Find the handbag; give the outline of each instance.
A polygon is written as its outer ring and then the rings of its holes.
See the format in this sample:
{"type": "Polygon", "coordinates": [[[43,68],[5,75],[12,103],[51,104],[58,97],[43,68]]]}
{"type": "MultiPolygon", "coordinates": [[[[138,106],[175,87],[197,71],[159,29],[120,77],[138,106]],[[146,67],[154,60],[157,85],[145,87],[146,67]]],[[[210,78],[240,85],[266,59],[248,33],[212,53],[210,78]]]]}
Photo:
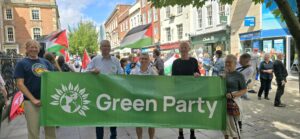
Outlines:
{"type": "MultiPolygon", "coordinates": [[[[239,107],[236,102],[232,99],[227,99],[227,113],[232,116],[239,116],[240,114],[239,107]]],[[[232,95],[230,92],[231,96],[232,96],[232,95]]]]}

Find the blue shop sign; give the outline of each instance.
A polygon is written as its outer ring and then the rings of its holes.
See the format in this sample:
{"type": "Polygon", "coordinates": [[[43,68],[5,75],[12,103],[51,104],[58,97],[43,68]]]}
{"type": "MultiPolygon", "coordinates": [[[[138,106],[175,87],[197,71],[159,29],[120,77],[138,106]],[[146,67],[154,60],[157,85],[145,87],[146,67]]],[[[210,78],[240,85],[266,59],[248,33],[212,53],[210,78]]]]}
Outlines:
{"type": "Polygon", "coordinates": [[[240,40],[243,41],[248,40],[252,40],[261,38],[261,32],[259,31],[255,31],[257,32],[253,32],[241,34],[238,36],[240,36],[240,40]]]}
{"type": "Polygon", "coordinates": [[[244,26],[249,26],[250,27],[255,26],[255,17],[245,17],[244,20],[244,26]]]}

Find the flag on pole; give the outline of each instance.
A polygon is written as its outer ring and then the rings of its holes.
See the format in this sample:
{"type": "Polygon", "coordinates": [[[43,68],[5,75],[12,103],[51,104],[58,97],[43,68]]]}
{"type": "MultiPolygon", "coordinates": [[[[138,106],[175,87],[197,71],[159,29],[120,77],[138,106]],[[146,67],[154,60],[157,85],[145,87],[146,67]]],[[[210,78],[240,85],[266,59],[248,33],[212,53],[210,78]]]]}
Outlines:
{"type": "Polygon", "coordinates": [[[82,62],[82,69],[86,69],[88,64],[89,64],[91,60],[85,48],[84,51],[82,62]]]}
{"type": "Polygon", "coordinates": [[[60,31],[51,35],[49,39],[48,40],[46,48],[46,51],[51,52],[53,52],[57,54],[58,55],[63,55],[62,52],[63,49],[68,49],[69,46],[67,36],[66,30],[61,30],[63,31],[60,31]]]}
{"type": "Polygon", "coordinates": [[[175,60],[179,58],[179,55],[177,54],[175,54],[167,60],[164,64],[164,68],[165,66],[164,71],[165,75],[169,75],[170,77],[172,70],[172,65],[175,60]]]}
{"type": "Polygon", "coordinates": [[[14,120],[17,116],[23,114],[24,110],[22,107],[24,106],[22,106],[23,102],[24,98],[23,99],[23,95],[20,91],[16,93],[13,98],[10,111],[9,115],[9,119],[10,121],[14,120]]]}
{"type": "Polygon", "coordinates": [[[153,35],[153,27],[151,23],[150,24],[142,25],[136,27],[130,30],[125,36],[121,43],[121,47],[124,48],[133,48],[137,49],[147,47],[152,45],[153,35]]]}
{"type": "Polygon", "coordinates": [[[70,60],[69,56],[69,52],[67,51],[64,50],[66,49],[61,49],[60,52],[65,58],[65,62],[69,62],[70,60]]]}

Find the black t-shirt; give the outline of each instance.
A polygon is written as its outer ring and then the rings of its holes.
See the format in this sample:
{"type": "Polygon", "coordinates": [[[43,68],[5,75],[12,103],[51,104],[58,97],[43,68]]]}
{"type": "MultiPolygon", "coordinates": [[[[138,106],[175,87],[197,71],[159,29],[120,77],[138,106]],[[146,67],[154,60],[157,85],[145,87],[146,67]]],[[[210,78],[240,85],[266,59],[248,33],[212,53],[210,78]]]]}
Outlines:
{"type": "Polygon", "coordinates": [[[172,69],[172,75],[194,75],[195,72],[200,73],[198,67],[198,63],[196,59],[192,57],[191,57],[187,60],[177,59],[173,62],[172,69]]]}

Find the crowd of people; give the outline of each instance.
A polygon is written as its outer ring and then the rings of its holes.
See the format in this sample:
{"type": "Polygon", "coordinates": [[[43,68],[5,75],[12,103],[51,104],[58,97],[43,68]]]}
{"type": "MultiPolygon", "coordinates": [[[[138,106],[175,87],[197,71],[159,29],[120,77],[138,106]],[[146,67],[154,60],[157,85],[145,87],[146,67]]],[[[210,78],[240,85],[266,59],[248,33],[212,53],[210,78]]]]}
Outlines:
{"type": "MultiPolygon", "coordinates": [[[[281,101],[281,97],[284,92],[284,88],[287,81],[287,72],[283,63],[283,54],[278,53],[275,59],[271,60],[270,54],[263,54],[263,60],[260,61],[260,56],[255,48],[252,55],[246,53],[242,54],[238,57],[230,54],[224,57],[221,50],[217,50],[213,58],[206,52],[201,60],[194,58],[189,55],[191,49],[189,42],[182,42],[179,47],[180,58],[176,59],[172,65],[172,76],[192,76],[196,78],[201,78],[201,76],[219,76],[225,79],[227,91],[225,95],[229,102],[234,102],[239,114],[232,114],[233,109],[227,109],[226,129],[223,133],[225,138],[233,137],[237,139],[242,128],[242,122],[243,112],[241,97],[249,101],[248,92],[256,93],[251,85],[259,78],[261,85],[257,94],[260,101],[263,93],[266,100],[270,99],[268,96],[274,73],[276,78],[277,88],[274,106],[281,107],[285,106],[281,101]]],[[[27,122],[28,134],[28,139],[39,139],[40,128],[39,123],[39,111],[42,104],[40,100],[41,90],[41,74],[48,71],[65,72],[75,72],[65,61],[64,56],[55,56],[55,54],[47,52],[43,58],[37,57],[41,47],[37,41],[31,40],[26,43],[26,57],[17,63],[14,73],[18,89],[24,94],[24,101],[25,117],[27,122]]],[[[110,54],[111,50],[110,42],[104,39],[100,44],[101,55],[95,56],[88,65],[86,71],[95,75],[102,74],[107,74],[146,75],[150,75],[155,76],[164,75],[164,61],[161,57],[160,51],[156,48],[153,52],[153,62],[149,53],[141,53],[136,57],[131,56],[120,59],[110,54]]],[[[0,99],[0,113],[3,106],[7,105],[7,93],[4,87],[4,82],[0,75],[0,86],[1,90],[0,99]]],[[[54,127],[45,127],[45,135],[46,139],[52,139],[56,138],[54,127]]],[[[96,127],[96,135],[97,139],[103,139],[104,132],[103,127],[96,127]]],[[[110,139],[117,139],[117,127],[110,127],[110,139]]],[[[148,127],[149,139],[154,139],[155,128],[148,127]]],[[[136,127],[137,139],[142,139],[142,128],[136,127]]],[[[190,129],[190,139],[196,138],[194,129],[190,129]]],[[[184,139],[183,130],[179,128],[179,134],[178,139],[184,139]]]]}

